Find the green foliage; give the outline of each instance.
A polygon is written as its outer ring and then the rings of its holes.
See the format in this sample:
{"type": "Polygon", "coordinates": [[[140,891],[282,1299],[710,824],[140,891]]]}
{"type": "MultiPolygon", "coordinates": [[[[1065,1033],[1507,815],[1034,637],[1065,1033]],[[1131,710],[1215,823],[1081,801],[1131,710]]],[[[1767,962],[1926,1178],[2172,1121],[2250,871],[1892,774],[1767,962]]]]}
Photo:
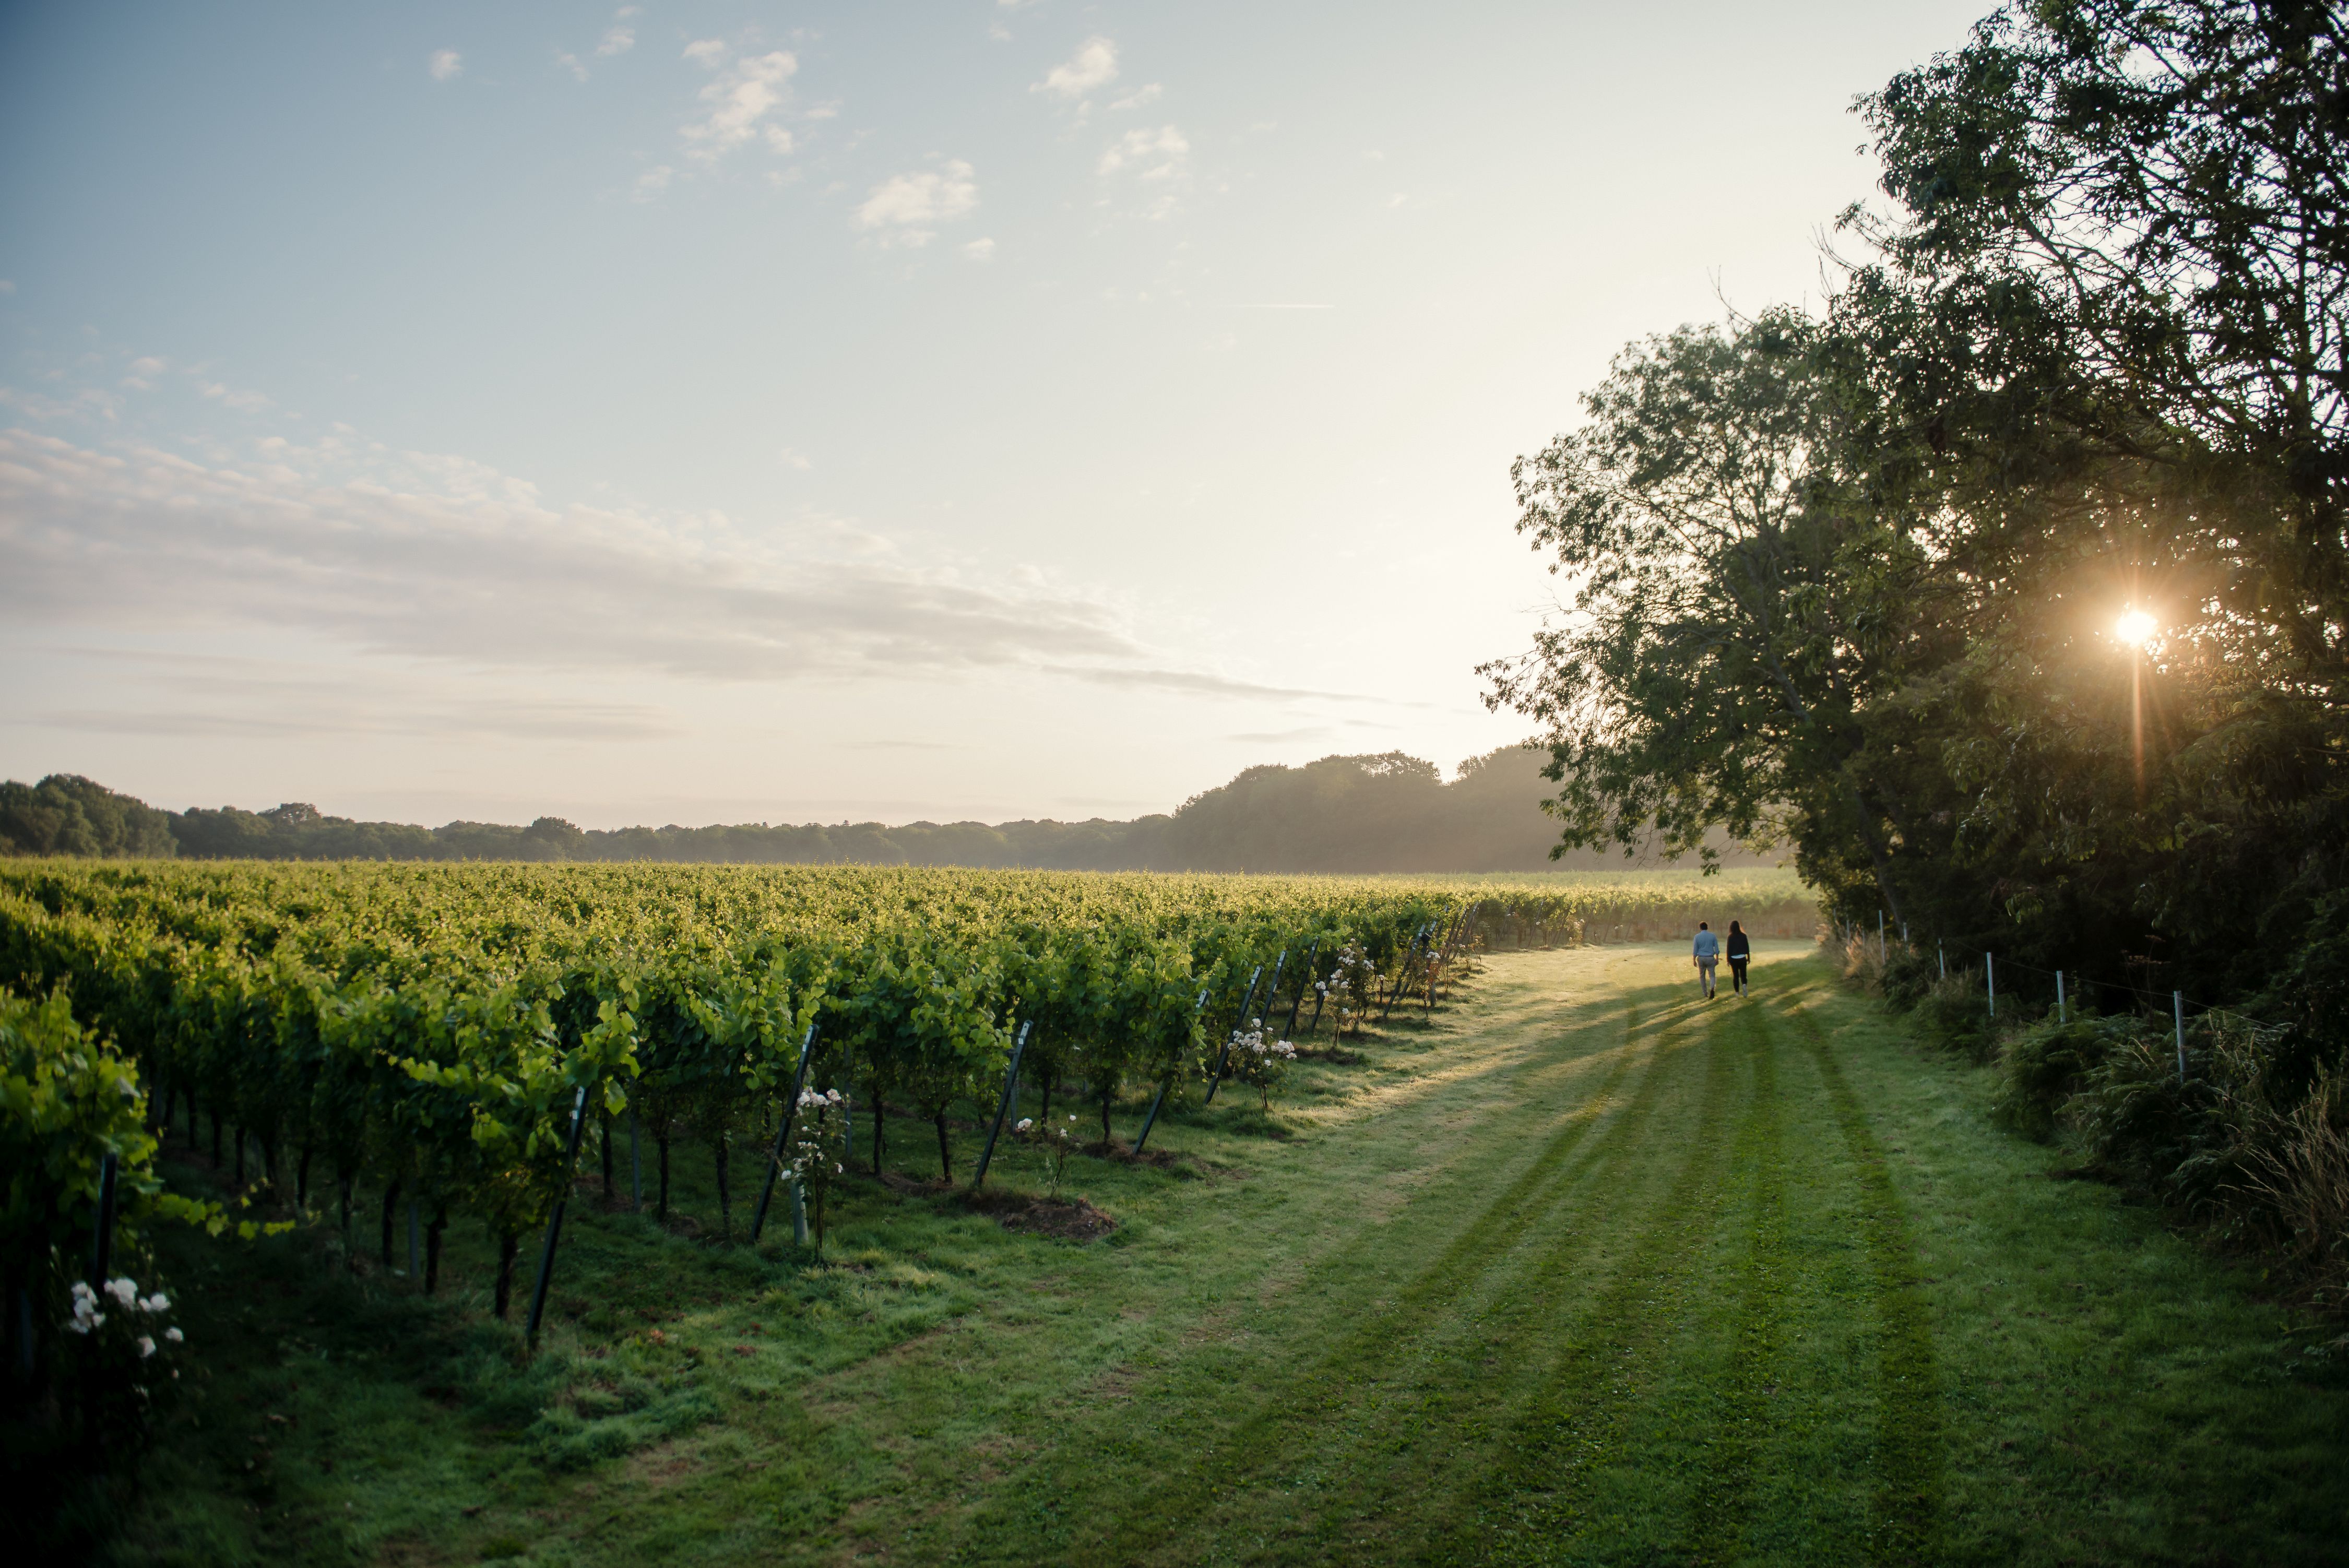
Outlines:
{"type": "Polygon", "coordinates": [[[123,1242],[134,1240],[142,1222],[158,1218],[205,1224],[216,1233],[227,1223],[217,1211],[165,1191],[151,1165],[156,1142],[145,1126],[146,1102],[134,1065],[77,1023],[62,989],[36,1002],[0,987],[0,1170],[6,1172],[6,1205],[0,1212],[0,1262],[11,1281],[37,1280],[54,1295],[44,1315],[63,1316],[66,1283],[73,1272],[58,1260],[86,1260],[96,1230],[105,1156],[116,1157],[116,1207],[123,1242]]]}
{"type": "Polygon", "coordinates": [[[2147,1032],[2144,1019],[2128,1016],[2109,1017],[2080,1014],[2063,1023],[2049,1019],[2010,1038],[1999,1060],[2001,1084],[1993,1100],[1993,1112],[2003,1123],[2043,1142],[2054,1139],[2074,1098],[2096,1078],[2116,1048],[2137,1049],[2147,1032]]]}
{"type": "Polygon", "coordinates": [[[168,858],[177,852],[168,814],[78,775],[51,775],[28,787],[14,780],[0,782],[0,855],[51,855],[168,858]]]}

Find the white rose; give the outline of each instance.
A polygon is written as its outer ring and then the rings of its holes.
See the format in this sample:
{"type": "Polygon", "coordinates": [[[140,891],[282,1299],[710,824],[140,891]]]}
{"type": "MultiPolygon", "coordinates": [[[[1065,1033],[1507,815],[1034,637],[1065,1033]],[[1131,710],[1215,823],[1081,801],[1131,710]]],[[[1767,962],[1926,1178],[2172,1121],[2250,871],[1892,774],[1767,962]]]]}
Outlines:
{"type": "Polygon", "coordinates": [[[181,1330],[177,1326],[172,1326],[166,1329],[164,1336],[167,1341],[176,1344],[183,1341],[184,1337],[181,1330]]]}
{"type": "Polygon", "coordinates": [[[150,1336],[141,1336],[138,1340],[141,1359],[151,1357],[155,1352],[156,1346],[155,1342],[150,1336]]]}

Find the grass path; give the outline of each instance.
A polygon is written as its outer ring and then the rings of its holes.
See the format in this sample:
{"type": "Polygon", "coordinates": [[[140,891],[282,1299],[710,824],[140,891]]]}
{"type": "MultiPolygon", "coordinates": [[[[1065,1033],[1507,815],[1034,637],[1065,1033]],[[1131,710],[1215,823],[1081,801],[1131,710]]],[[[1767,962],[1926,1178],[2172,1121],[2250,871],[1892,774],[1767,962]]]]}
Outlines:
{"type": "Polygon", "coordinates": [[[316,1284],[316,1264],[291,1254],[195,1295],[191,1321],[238,1358],[158,1462],[159,1487],[119,1551],[126,1561],[905,1563],[2340,1563],[2348,1537],[2349,1392],[2293,1354],[2303,1341],[2255,1285],[2094,1185],[2049,1179],[2060,1158],[1988,1126],[1982,1075],[1928,1057],[1794,944],[1764,944],[1753,999],[1699,1000],[1680,954],[1645,946],[1497,955],[1464,1005],[1303,1076],[1274,1136],[1241,1108],[1174,1116],[1153,1140],[1186,1156],[1178,1171],[1071,1162],[1071,1183],[1122,1221],[1110,1240],[1082,1246],[1008,1234],[980,1216],[869,1185],[847,1205],[831,1265],[679,1239],[630,1215],[586,1216],[566,1257],[552,1356],[529,1373],[510,1370],[494,1330],[367,1283],[316,1284]],[[261,1428],[267,1470],[247,1466],[240,1421],[261,1428]],[[594,1424],[599,1388],[633,1411],[594,1424]]]}

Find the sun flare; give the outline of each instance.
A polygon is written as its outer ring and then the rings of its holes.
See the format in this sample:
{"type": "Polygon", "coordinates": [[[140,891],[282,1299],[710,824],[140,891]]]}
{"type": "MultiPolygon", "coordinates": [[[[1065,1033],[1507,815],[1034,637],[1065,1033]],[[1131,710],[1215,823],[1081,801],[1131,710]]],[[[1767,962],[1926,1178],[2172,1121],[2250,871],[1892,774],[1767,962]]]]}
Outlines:
{"type": "Polygon", "coordinates": [[[2119,616],[2114,631],[2119,642],[2133,647],[2141,646],[2153,636],[2157,629],[2157,623],[2151,614],[2142,609],[2130,609],[2119,616]]]}

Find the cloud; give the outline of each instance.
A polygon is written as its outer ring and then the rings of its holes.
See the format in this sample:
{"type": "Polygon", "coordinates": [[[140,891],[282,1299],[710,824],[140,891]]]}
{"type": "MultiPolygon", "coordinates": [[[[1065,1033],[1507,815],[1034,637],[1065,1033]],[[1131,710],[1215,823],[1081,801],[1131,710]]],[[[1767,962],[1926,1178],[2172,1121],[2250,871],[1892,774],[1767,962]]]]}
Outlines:
{"type": "Polygon", "coordinates": [[[785,466],[797,470],[806,471],[812,469],[812,462],[808,457],[787,446],[779,452],[779,459],[785,466]]]}
{"type": "Polygon", "coordinates": [[[931,225],[950,222],[976,209],[978,199],[971,164],[958,160],[948,161],[938,170],[896,175],[873,188],[853,220],[857,228],[882,232],[885,242],[921,245],[936,236],[931,225]]]}
{"type": "Polygon", "coordinates": [[[0,278],[0,295],[13,295],[16,291],[16,286],[13,281],[0,278]]]}
{"type": "Polygon", "coordinates": [[[274,406],[271,399],[259,392],[235,390],[217,382],[199,382],[199,390],[204,397],[222,402],[231,408],[248,413],[263,412],[274,406]]]}
{"type": "Polygon", "coordinates": [[[157,377],[168,368],[168,362],[162,358],[150,356],[134,359],[129,366],[120,385],[138,390],[152,390],[157,377]]]}
{"type": "Polygon", "coordinates": [[[1307,699],[1416,707],[1430,706],[1422,703],[1395,704],[1387,699],[1358,694],[1272,686],[1209,673],[1157,668],[1095,667],[1062,667],[1054,671],[1089,683],[1122,687],[1154,688],[1193,695],[1251,698],[1307,699]]]}
{"type": "Polygon", "coordinates": [[[674,178],[675,169],[667,165],[659,165],[640,174],[636,181],[636,195],[640,200],[667,188],[674,178]]]}
{"type": "Polygon", "coordinates": [[[1041,82],[1031,85],[1030,91],[1046,93],[1066,99],[1075,99],[1115,79],[1118,76],[1117,49],[1113,42],[1105,36],[1096,36],[1086,40],[1069,60],[1052,68],[1041,82]]]}
{"type": "Polygon", "coordinates": [[[787,153],[792,145],[789,132],[761,123],[784,101],[786,85],[798,67],[794,56],[783,50],[746,57],[726,66],[726,46],[714,40],[688,45],[686,57],[719,74],[698,96],[708,109],[704,117],[680,127],[688,157],[709,163],[762,135],[775,150],[787,153]]]}
{"type": "Polygon", "coordinates": [[[15,428],[0,432],[0,616],[15,625],[76,624],[162,634],[177,630],[302,632],[354,651],[478,668],[633,671],[726,680],[770,680],[817,675],[894,676],[1017,667],[1070,672],[1154,663],[1107,603],[1071,590],[988,577],[929,558],[912,562],[869,536],[803,529],[787,541],[708,517],[654,518],[601,508],[548,506],[531,484],[458,458],[388,451],[336,436],[307,449],[276,444],[252,464],[201,464],[153,448],[91,449],[15,428]]]}
{"type": "Polygon", "coordinates": [[[298,738],[325,735],[571,740],[655,740],[683,733],[667,714],[650,705],[570,699],[540,693],[452,696],[429,679],[413,679],[378,666],[323,676],[267,660],[187,655],[122,655],[108,649],[98,655],[129,666],[132,674],[119,685],[135,689],[146,706],[53,709],[17,716],[16,723],[70,732],[177,738],[298,738]]]}
{"type": "Polygon", "coordinates": [[[1130,131],[1104,150],[1096,169],[1104,177],[1130,169],[1137,170],[1139,178],[1147,181],[1167,181],[1182,176],[1190,146],[1178,129],[1169,124],[1154,130],[1143,129],[1130,131]]]}
{"type": "Polygon", "coordinates": [[[589,79],[589,73],[584,63],[574,54],[558,52],[555,57],[556,63],[568,68],[578,82],[584,83],[589,79]]]}
{"type": "Polygon", "coordinates": [[[1113,110],[1124,110],[1138,108],[1151,103],[1163,95],[1162,84],[1152,83],[1145,86],[1112,102],[1110,108],[1113,110]]]}
{"type": "Polygon", "coordinates": [[[460,75],[463,69],[461,54],[452,49],[442,49],[433,53],[429,58],[428,68],[432,79],[438,82],[448,82],[460,75]]]}
{"type": "Polygon", "coordinates": [[[613,57],[629,52],[636,41],[633,28],[623,26],[616,26],[609,29],[595,51],[599,57],[613,57]]]}
{"type": "Polygon", "coordinates": [[[988,262],[991,259],[996,248],[996,242],[990,237],[984,237],[967,243],[961,247],[962,253],[968,259],[977,262],[988,262]]]}

